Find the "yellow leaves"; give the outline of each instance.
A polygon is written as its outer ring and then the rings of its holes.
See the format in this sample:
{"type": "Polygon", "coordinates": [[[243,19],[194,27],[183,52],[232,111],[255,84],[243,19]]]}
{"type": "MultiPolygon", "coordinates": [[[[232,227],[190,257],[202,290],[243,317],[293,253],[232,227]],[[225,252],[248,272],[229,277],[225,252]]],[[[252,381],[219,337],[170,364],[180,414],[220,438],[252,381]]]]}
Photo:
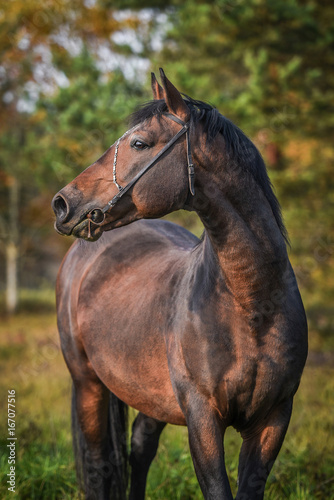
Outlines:
{"type": "Polygon", "coordinates": [[[16,182],[16,178],[10,175],[6,172],[1,169],[0,170],[0,185],[2,185],[8,187],[13,186],[16,182]]]}
{"type": "Polygon", "coordinates": [[[43,122],[47,117],[47,115],[46,110],[42,109],[38,109],[30,118],[30,123],[34,125],[43,122]]]}
{"type": "Polygon", "coordinates": [[[94,7],[89,10],[89,13],[83,13],[82,17],[78,19],[79,25],[86,35],[86,36],[103,37],[107,39],[109,38],[110,34],[119,29],[119,23],[113,17],[110,12],[101,9],[96,7],[94,7]]]}
{"type": "Polygon", "coordinates": [[[318,146],[318,142],[316,140],[308,139],[294,139],[286,144],[285,149],[285,155],[289,162],[293,164],[296,170],[296,171],[305,169],[305,165],[310,165],[315,151],[318,146]]]}
{"type": "Polygon", "coordinates": [[[60,148],[70,151],[75,152],[79,152],[82,147],[81,143],[74,140],[70,137],[66,137],[63,135],[61,135],[58,140],[57,143],[60,148]]]}

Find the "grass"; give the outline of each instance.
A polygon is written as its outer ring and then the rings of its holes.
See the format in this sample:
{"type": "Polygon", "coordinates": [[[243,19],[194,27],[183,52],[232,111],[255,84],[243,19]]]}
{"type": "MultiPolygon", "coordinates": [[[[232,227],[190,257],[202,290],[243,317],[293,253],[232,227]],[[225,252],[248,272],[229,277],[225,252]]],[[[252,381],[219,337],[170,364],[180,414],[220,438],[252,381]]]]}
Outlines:
{"type": "MultiPolygon", "coordinates": [[[[11,318],[2,318],[0,325],[0,387],[1,399],[0,442],[1,446],[0,465],[0,498],[5,500],[14,499],[62,499],[78,499],[71,445],[70,422],[70,379],[60,351],[54,313],[50,313],[47,306],[37,313],[36,306],[11,318]],[[7,490],[8,457],[7,440],[7,391],[14,388],[16,392],[16,427],[17,445],[16,494],[7,490]]],[[[295,402],[293,416],[284,445],[268,481],[265,496],[266,500],[308,500],[319,499],[334,500],[334,442],[333,438],[334,368],[321,366],[307,366],[295,402]]],[[[189,454],[186,429],[168,425],[162,436],[158,454],[150,470],[147,491],[147,500],[182,499],[202,499],[189,454]]],[[[236,490],[238,455],[240,444],[239,436],[233,429],[229,429],[226,438],[226,461],[230,480],[234,494],[236,490]]]]}
{"type": "MultiPolygon", "coordinates": [[[[18,293],[18,300],[19,304],[18,308],[18,312],[24,313],[25,312],[30,314],[33,312],[37,313],[46,312],[52,313],[55,309],[55,290],[49,286],[38,289],[31,289],[21,288],[18,293]]],[[[5,292],[3,289],[0,293],[0,314],[3,315],[5,314],[5,292]]]]}

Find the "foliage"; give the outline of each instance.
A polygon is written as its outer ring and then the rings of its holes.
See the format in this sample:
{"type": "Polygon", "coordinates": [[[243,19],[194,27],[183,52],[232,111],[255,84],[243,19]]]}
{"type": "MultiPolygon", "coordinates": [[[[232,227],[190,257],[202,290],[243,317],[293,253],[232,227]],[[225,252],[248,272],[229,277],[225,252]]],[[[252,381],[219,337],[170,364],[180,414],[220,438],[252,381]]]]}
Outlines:
{"type": "MultiPolygon", "coordinates": [[[[81,69],[73,63],[73,57],[82,51],[84,46],[89,47],[90,52],[96,54],[96,47],[100,44],[108,45],[110,49],[113,45],[110,35],[122,27],[135,24],[131,19],[121,22],[116,20],[111,9],[107,11],[97,2],[90,3],[77,1],[69,3],[63,0],[51,0],[45,4],[35,0],[27,3],[20,0],[15,0],[3,4],[1,11],[0,34],[1,65],[0,78],[0,110],[5,119],[1,120],[0,127],[3,142],[6,146],[6,156],[2,156],[1,167],[9,175],[30,176],[32,171],[36,177],[39,172],[39,162],[30,154],[36,150],[30,147],[34,144],[34,127],[44,119],[44,115],[33,113],[36,102],[41,95],[49,95],[55,92],[59,86],[69,84],[74,71],[81,69]]],[[[42,171],[40,177],[44,178],[46,172],[42,171]]]]}
{"type": "Polygon", "coordinates": [[[69,181],[84,168],[97,159],[126,129],[126,121],[128,116],[138,104],[148,98],[138,83],[127,81],[120,71],[109,74],[101,80],[101,74],[97,69],[91,56],[87,50],[83,50],[81,54],[72,60],[71,83],[68,87],[61,88],[57,94],[48,98],[41,99],[36,113],[43,124],[39,131],[39,141],[35,143],[41,154],[41,160],[53,178],[63,184],[69,181]]]}
{"type": "Polygon", "coordinates": [[[333,348],[334,308],[334,227],[333,168],[334,152],[332,142],[334,126],[334,5],[328,1],[320,2],[293,0],[268,2],[264,0],[252,0],[245,2],[238,0],[220,0],[212,3],[192,0],[182,2],[175,0],[169,16],[169,24],[162,50],[154,56],[155,65],[161,65],[178,87],[191,96],[210,102],[251,136],[265,158],[281,205],[291,241],[291,259],[297,275],[307,310],[312,337],[318,339],[318,347],[333,348]]]}
{"type": "MultiPolygon", "coordinates": [[[[70,153],[76,155],[74,130],[77,135],[91,133],[93,121],[101,120],[99,114],[92,120],[87,109],[108,109],[112,97],[104,91],[94,97],[91,91],[116,90],[111,83],[110,68],[101,55],[101,51],[110,56],[118,49],[112,35],[122,28],[135,29],[140,22],[131,15],[119,20],[111,7],[107,9],[103,1],[89,2],[53,0],[47,2],[14,0],[3,4],[0,11],[0,49],[1,53],[0,76],[0,144],[1,148],[0,165],[1,194],[0,211],[0,248],[6,260],[7,280],[7,307],[9,312],[14,312],[17,305],[18,260],[24,258],[24,248],[36,245],[31,239],[31,226],[37,226],[40,230],[41,222],[29,217],[33,212],[34,199],[43,193],[44,199],[52,197],[47,187],[56,187],[68,165],[74,162],[69,159],[70,153]],[[59,97],[64,103],[51,100],[61,86],[70,86],[76,94],[71,106],[64,107],[68,94],[60,92],[59,97]],[[60,121],[55,120],[51,110],[48,114],[48,98],[53,104],[53,109],[61,108],[60,121]],[[68,114],[72,114],[72,120],[64,131],[68,114]],[[67,150],[67,160],[63,166],[62,153],[67,150]],[[63,132],[69,134],[59,138],[61,145],[54,139],[63,132]],[[93,99],[100,99],[98,104],[89,106],[93,99]],[[109,80],[109,84],[103,85],[102,78],[109,80]],[[45,133],[54,134],[46,139],[45,133]],[[100,64],[97,70],[97,59],[100,64]],[[80,105],[84,111],[80,112],[80,105]]],[[[123,79],[122,96],[130,87],[123,79]]],[[[109,129],[117,128],[115,121],[109,119],[109,129]]],[[[117,114],[121,119],[125,115],[118,108],[117,114]]],[[[89,152],[93,149],[89,143],[89,152]]]]}
{"type": "Polygon", "coordinates": [[[297,127],[303,135],[307,134],[330,137],[333,131],[334,73],[328,68],[333,67],[333,53],[330,49],[334,42],[334,6],[328,1],[317,3],[310,1],[303,2],[295,0],[268,2],[264,0],[252,0],[248,2],[223,0],[210,3],[201,1],[188,0],[184,2],[173,2],[179,5],[176,12],[171,13],[172,28],[168,32],[162,52],[157,55],[161,64],[161,57],[166,70],[185,92],[211,102],[237,119],[252,133],[268,125],[277,111],[286,113],[284,129],[297,127]]]}
{"type": "MultiPolygon", "coordinates": [[[[53,280],[43,269],[56,266],[69,243],[53,234],[50,201],[56,190],[97,158],[126,128],[125,118],[137,105],[150,97],[139,79],[129,80],[121,67],[115,69],[110,60],[112,54],[149,57],[154,70],[161,66],[180,89],[193,97],[209,101],[253,138],[270,166],[270,175],[282,206],[291,241],[291,259],[299,281],[311,328],[311,349],[334,350],[334,300],[333,153],[332,141],[334,124],[334,5],[328,0],[277,0],[270,2],[263,0],[218,0],[214,2],[191,0],[65,1],[13,0],[2,4],[0,12],[0,150],[0,230],[4,256],[8,242],[20,247],[21,282],[35,287],[53,280]],[[127,10],[120,16],[114,9],[145,9],[142,18],[127,10]],[[155,48],[150,39],[159,31],[163,49],[155,48]],[[113,33],[125,32],[125,43],[116,43],[113,33]],[[11,200],[15,200],[15,189],[19,196],[19,205],[13,213],[11,200]],[[129,43],[135,33],[136,44],[129,43]]],[[[70,380],[59,350],[54,316],[49,310],[55,306],[44,288],[36,295],[21,290],[21,306],[18,316],[1,321],[0,332],[2,393],[14,385],[18,395],[18,498],[77,498],[69,423],[70,380]]],[[[333,406],[333,368],[308,366],[297,394],[293,417],[286,441],[268,483],[265,497],[271,500],[286,498],[296,500],[333,499],[333,424],[328,408],[333,406]]],[[[185,429],[168,427],[162,437],[160,450],[149,477],[148,498],[201,498],[190,457],[185,429]]],[[[235,490],[239,437],[228,431],[226,451],[229,478],[235,490]]],[[[201,227],[195,215],[184,212],[169,216],[200,235],[201,227]]],[[[2,475],[0,497],[14,498],[6,489],[7,450],[2,439],[0,460],[2,475]]],[[[0,422],[1,437],[6,436],[5,419],[0,422]]]]}
{"type": "MultiPolygon", "coordinates": [[[[0,229],[5,243],[13,236],[12,227],[19,227],[22,270],[26,269],[24,252],[43,247],[43,240],[47,235],[46,225],[52,226],[49,204],[52,193],[98,157],[125,129],[125,116],[150,96],[138,80],[130,82],[120,70],[112,70],[105,57],[101,65],[101,48],[110,55],[116,51],[123,55],[150,56],[153,69],[162,66],[180,89],[194,97],[210,101],[252,136],[265,158],[284,213],[292,244],[291,256],[308,310],[312,334],[332,349],[334,317],[331,304],[334,297],[333,254],[333,184],[332,167],[334,156],[331,140],[333,134],[334,72],[333,68],[334,10],[332,3],[295,0],[267,2],[263,0],[220,0],[209,2],[191,0],[111,2],[107,0],[92,2],[68,2],[55,0],[42,4],[36,0],[23,5],[22,0],[5,3],[1,12],[0,45],[3,54],[0,72],[0,106],[5,118],[1,121],[0,194],[0,229]],[[14,178],[21,197],[17,224],[9,222],[10,190],[14,178]],[[162,43],[162,50],[149,43],[158,31],[162,43]],[[114,33],[123,33],[123,40],[115,42],[114,33]],[[165,25],[157,21],[164,12],[165,25]],[[114,9],[126,9],[121,14],[114,9]]],[[[192,225],[199,232],[200,225],[186,215],[173,215],[173,220],[192,225]]]]}

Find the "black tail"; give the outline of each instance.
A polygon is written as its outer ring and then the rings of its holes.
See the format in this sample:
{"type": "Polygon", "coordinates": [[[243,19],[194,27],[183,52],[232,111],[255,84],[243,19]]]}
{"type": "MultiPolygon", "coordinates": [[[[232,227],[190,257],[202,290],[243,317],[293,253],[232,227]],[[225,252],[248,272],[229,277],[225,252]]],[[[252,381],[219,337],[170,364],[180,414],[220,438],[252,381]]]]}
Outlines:
{"type": "Polygon", "coordinates": [[[86,498],[105,498],[105,492],[110,490],[110,500],[126,500],[126,495],[128,484],[128,407],[110,391],[109,396],[109,409],[107,434],[104,441],[103,459],[93,460],[89,455],[86,441],[79,424],[76,405],[76,395],[74,385],[72,391],[72,428],[73,446],[75,458],[77,477],[80,488],[85,494],[86,498]]]}

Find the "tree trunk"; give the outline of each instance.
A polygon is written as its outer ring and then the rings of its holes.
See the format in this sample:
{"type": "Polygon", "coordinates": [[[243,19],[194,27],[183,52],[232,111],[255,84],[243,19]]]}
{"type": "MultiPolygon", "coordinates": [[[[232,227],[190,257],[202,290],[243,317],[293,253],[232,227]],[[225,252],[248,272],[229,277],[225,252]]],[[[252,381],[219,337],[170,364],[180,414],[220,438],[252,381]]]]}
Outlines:
{"type": "Polygon", "coordinates": [[[6,246],[6,310],[8,314],[12,314],[16,311],[18,303],[18,274],[17,270],[18,266],[18,249],[16,245],[11,241],[9,241],[6,246]]]}
{"type": "Polygon", "coordinates": [[[12,314],[17,310],[18,302],[18,270],[19,248],[19,185],[18,181],[15,177],[11,177],[9,187],[8,185],[9,193],[9,214],[8,221],[9,223],[7,239],[5,243],[6,249],[6,309],[7,313],[12,314]]]}

